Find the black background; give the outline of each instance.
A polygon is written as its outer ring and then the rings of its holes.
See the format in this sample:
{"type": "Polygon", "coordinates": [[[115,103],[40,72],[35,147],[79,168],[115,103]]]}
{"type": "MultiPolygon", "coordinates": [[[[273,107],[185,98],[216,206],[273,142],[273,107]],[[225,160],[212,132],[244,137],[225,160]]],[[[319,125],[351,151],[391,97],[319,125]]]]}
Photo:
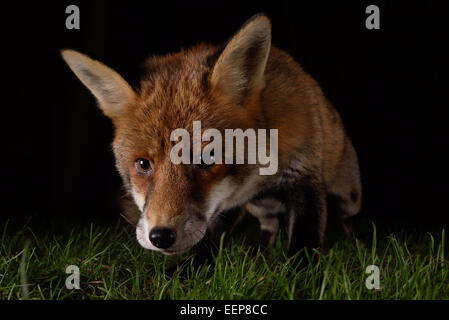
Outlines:
{"type": "Polygon", "coordinates": [[[63,62],[59,54],[61,48],[72,48],[90,55],[115,69],[134,86],[138,85],[142,61],[149,55],[167,53],[202,42],[221,43],[229,37],[253,14],[264,11],[271,17],[273,26],[273,43],[291,54],[321,85],[325,93],[338,109],[359,155],[364,193],[361,216],[394,226],[408,225],[429,228],[448,224],[449,214],[446,205],[446,176],[447,119],[444,112],[447,107],[447,34],[446,29],[448,6],[446,1],[387,1],[309,1],[259,1],[255,2],[209,1],[150,1],[90,2],[72,1],[2,4],[1,17],[2,49],[2,135],[3,207],[0,221],[8,220],[21,221],[33,217],[33,221],[48,222],[60,219],[68,221],[116,221],[118,216],[117,198],[121,193],[121,181],[115,169],[111,150],[112,126],[96,107],[95,100],[63,62]],[[81,12],[81,30],[65,29],[65,7],[70,4],[78,5],[81,12]],[[367,30],[365,26],[365,9],[371,3],[380,7],[381,30],[367,30]]]}

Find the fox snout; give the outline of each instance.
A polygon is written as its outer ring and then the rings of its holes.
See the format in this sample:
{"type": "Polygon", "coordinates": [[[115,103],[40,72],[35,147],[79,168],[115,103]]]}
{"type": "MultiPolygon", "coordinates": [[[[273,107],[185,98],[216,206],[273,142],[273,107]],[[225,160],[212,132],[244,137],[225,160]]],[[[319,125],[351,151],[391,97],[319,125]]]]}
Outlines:
{"type": "Polygon", "coordinates": [[[141,246],[147,249],[158,251],[167,255],[179,254],[187,251],[190,249],[202,239],[206,231],[207,226],[205,221],[200,218],[196,215],[187,213],[183,215],[179,222],[169,226],[165,225],[154,224],[144,215],[142,215],[138,223],[136,230],[137,239],[141,246]]]}

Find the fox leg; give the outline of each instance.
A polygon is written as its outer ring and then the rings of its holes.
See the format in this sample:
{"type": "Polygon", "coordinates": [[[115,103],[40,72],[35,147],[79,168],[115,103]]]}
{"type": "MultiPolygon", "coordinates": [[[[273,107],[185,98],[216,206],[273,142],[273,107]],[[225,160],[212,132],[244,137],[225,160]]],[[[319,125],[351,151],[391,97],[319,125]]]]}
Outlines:
{"type": "Polygon", "coordinates": [[[251,202],[247,203],[245,207],[248,212],[259,220],[261,233],[260,234],[260,244],[265,247],[268,246],[273,246],[279,229],[279,220],[278,215],[286,211],[285,205],[280,201],[274,198],[266,197],[267,198],[256,199],[251,202]]]}
{"type": "Polygon", "coordinates": [[[351,217],[355,216],[360,211],[362,196],[362,189],[357,156],[353,146],[349,138],[346,137],[344,153],[340,163],[337,169],[335,177],[328,187],[329,194],[336,199],[337,209],[337,217],[341,225],[347,236],[352,235],[353,229],[351,225],[351,217]]]}
{"type": "Polygon", "coordinates": [[[322,252],[324,248],[324,240],[327,216],[326,205],[326,192],[324,184],[310,180],[305,182],[303,178],[298,184],[293,186],[290,190],[288,201],[288,238],[289,242],[288,251],[290,257],[305,247],[309,249],[317,248],[322,252]]]}

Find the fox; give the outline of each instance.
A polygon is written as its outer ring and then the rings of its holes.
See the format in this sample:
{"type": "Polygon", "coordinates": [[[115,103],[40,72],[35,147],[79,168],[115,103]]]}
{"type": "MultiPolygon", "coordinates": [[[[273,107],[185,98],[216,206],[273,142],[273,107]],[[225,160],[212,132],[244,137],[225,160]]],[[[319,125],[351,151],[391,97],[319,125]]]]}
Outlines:
{"type": "Polygon", "coordinates": [[[201,44],[162,56],[152,56],[145,60],[140,86],[134,88],[118,73],[102,63],[72,49],[61,49],[62,58],[78,78],[92,93],[104,115],[112,120],[114,131],[112,146],[116,167],[125,188],[136,208],[136,239],[142,247],[168,255],[175,255],[198,249],[198,256],[210,250],[213,242],[233,223],[227,217],[240,216],[243,211],[259,220],[260,236],[264,245],[273,246],[282,226],[286,229],[288,255],[293,256],[306,247],[324,252],[329,198],[336,199],[338,209],[335,216],[343,227],[360,211],[362,195],[361,181],[357,153],[346,132],[340,115],[324,94],[317,81],[302,68],[291,55],[273,45],[271,40],[272,28],[271,21],[266,14],[257,14],[251,18],[223,45],[201,44]],[[260,175],[261,163],[228,164],[216,161],[210,164],[202,162],[196,164],[172,163],[170,153],[175,143],[171,137],[173,130],[183,128],[192,135],[193,121],[201,121],[203,129],[214,128],[222,132],[226,129],[264,128],[277,130],[278,169],[274,174],[260,175]]]}

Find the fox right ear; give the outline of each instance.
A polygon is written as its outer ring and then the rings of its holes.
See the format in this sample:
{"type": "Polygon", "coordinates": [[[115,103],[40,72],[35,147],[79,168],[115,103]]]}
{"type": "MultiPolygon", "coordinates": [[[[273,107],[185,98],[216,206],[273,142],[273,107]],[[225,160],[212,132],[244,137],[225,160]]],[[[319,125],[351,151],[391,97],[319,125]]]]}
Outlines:
{"type": "Polygon", "coordinates": [[[105,115],[112,119],[119,117],[123,113],[127,106],[135,100],[135,93],[128,83],[115,71],[98,61],[92,59],[85,55],[73,50],[62,50],[61,53],[64,60],[79,79],[92,93],[96,98],[99,104],[100,109],[104,112],[105,115]]]}
{"type": "Polygon", "coordinates": [[[210,78],[212,88],[220,90],[235,103],[240,104],[247,97],[257,94],[265,85],[265,80],[264,73],[271,46],[271,23],[267,16],[259,14],[247,21],[244,25],[233,37],[227,44],[214,65],[210,78]]]}

